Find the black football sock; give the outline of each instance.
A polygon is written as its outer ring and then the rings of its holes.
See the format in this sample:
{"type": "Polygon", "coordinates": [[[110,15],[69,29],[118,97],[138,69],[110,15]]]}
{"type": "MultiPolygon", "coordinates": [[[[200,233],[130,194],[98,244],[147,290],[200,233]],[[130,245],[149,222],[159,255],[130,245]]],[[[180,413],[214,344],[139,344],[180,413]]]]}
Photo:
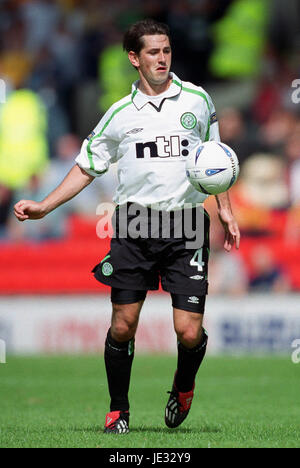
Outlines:
{"type": "Polygon", "coordinates": [[[177,372],[175,378],[175,384],[178,391],[183,392],[187,392],[192,390],[195,378],[198,370],[202,362],[206,352],[207,341],[208,337],[206,332],[203,328],[203,332],[201,340],[198,345],[191,349],[187,348],[178,341],[178,353],[177,372]]]}
{"type": "Polygon", "coordinates": [[[126,342],[117,342],[112,337],[109,328],[105,344],[105,351],[104,355],[107,377],[110,396],[111,398],[110,411],[114,411],[121,410],[125,411],[129,410],[129,404],[128,395],[132,363],[134,356],[134,338],[126,342]]]}

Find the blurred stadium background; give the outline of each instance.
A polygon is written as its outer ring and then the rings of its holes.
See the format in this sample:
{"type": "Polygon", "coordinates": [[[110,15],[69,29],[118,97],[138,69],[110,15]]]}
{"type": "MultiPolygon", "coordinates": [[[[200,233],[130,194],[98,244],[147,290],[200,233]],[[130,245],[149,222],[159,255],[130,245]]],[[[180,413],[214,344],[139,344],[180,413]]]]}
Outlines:
{"type": "MultiPolygon", "coordinates": [[[[108,289],[95,281],[90,271],[108,250],[109,241],[96,236],[97,221],[96,208],[100,202],[111,200],[116,184],[115,169],[96,181],[79,196],[41,221],[18,223],[12,215],[13,203],[22,198],[41,199],[60,182],[70,168],[83,140],[92,130],[111,103],[129,93],[136,76],[121,48],[122,34],[129,24],[141,18],[150,17],[170,24],[173,38],[173,71],[183,79],[202,86],[211,94],[216,106],[222,140],[236,151],[242,164],[239,182],[230,191],[233,208],[241,229],[242,241],[240,250],[227,255],[222,248],[222,231],[217,220],[215,200],[210,196],[206,207],[212,217],[210,275],[210,293],[207,305],[206,326],[210,334],[209,353],[292,353],[292,341],[300,337],[300,248],[300,93],[296,87],[300,74],[300,6],[298,0],[172,0],[56,0],[0,0],[0,73],[2,93],[0,99],[0,338],[5,341],[8,353],[52,353],[97,352],[102,350],[110,315],[108,289]]],[[[172,329],[170,300],[167,294],[160,291],[146,301],[137,338],[137,350],[147,352],[174,352],[176,344],[172,329]]]]}

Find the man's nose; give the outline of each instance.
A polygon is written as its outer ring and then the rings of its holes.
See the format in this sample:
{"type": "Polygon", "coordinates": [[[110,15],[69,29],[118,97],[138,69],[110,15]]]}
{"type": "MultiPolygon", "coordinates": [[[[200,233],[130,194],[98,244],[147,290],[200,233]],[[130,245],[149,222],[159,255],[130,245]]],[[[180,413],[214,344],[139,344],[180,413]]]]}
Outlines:
{"type": "Polygon", "coordinates": [[[164,62],[165,63],[166,62],[166,58],[164,52],[161,52],[159,55],[159,60],[160,62],[164,62]]]}

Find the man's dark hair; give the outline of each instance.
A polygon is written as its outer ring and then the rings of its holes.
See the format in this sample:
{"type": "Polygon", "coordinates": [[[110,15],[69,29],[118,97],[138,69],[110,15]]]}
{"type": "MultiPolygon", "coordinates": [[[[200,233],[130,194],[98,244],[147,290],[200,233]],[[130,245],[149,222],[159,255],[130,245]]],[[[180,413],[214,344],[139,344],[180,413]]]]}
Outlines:
{"type": "Polygon", "coordinates": [[[124,36],[123,45],[123,49],[128,52],[132,51],[139,54],[144,45],[142,38],[142,36],[147,35],[165,35],[169,37],[171,43],[170,32],[168,25],[156,21],[151,19],[146,19],[137,22],[130,27],[127,31],[124,36]]]}

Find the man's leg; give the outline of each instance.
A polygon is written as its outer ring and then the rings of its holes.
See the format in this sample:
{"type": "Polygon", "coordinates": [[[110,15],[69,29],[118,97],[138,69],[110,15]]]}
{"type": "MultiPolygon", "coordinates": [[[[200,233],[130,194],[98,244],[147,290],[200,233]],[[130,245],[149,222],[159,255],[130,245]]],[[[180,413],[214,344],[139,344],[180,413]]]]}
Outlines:
{"type": "Polygon", "coordinates": [[[207,336],[202,326],[203,320],[203,314],[186,311],[174,308],[173,316],[174,320],[174,327],[177,335],[178,343],[178,352],[177,371],[175,379],[175,385],[180,392],[187,392],[192,390],[196,375],[204,357],[206,352],[207,336]]]}
{"type": "MultiPolygon", "coordinates": [[[[105,432],[112,432],[117,433],[128,432],[129,414],[129,405],[128,394],[130,381],[131,369],[134,356],[134,339],[138,324],[139,316],[144,300],[144,298],[128,304],[118,304],[113,302],[113,308],[111,326],[108,332],[105,344],[105,362],[109,391],[111,400],[110,407],[110,413],[106,416],[105,432]],[[120,423],[119,419],[124,419],[125,421],[120,423]]],[[[133,301],[144,294],[132,292],[127,293],[127,298],[131,296],[133,301]]],[[[119,293],[116,300],[120,297],[124,299],[124,292],[121,292],[121,297],[119,293]]],[[[114,300],[114,294],[112,294],[112,300],[114,300]]]]}
{"type": "Polygon", "coordinates": [[[108,332],[105,347],[105,361],[109,390],[111,399],[110,410],[115,411],[119,410],[128,411],[129,409],[128,394],[131,370],[132,363],[134,356],[134,338],[138,323],[139,315],[142,305],[142,301],[134,304],[113,304],[112,320],[111,327],[108,332]]]}
{"type": "Polygon", "coordinates": [[[176,427],[181,424],[188,414],[190,409],[194,393],[195,379],[196,375],[205,355],[207,342],[207,335],[202,326],[205,298],[203,295],[203,313],[189,311],[173,307],[173,313],[174,327],[177,335],[178,343],[178,353],[177,370],[175,374],[172,390],[166,409],[165,421],[168,427],[176,427]]]}

